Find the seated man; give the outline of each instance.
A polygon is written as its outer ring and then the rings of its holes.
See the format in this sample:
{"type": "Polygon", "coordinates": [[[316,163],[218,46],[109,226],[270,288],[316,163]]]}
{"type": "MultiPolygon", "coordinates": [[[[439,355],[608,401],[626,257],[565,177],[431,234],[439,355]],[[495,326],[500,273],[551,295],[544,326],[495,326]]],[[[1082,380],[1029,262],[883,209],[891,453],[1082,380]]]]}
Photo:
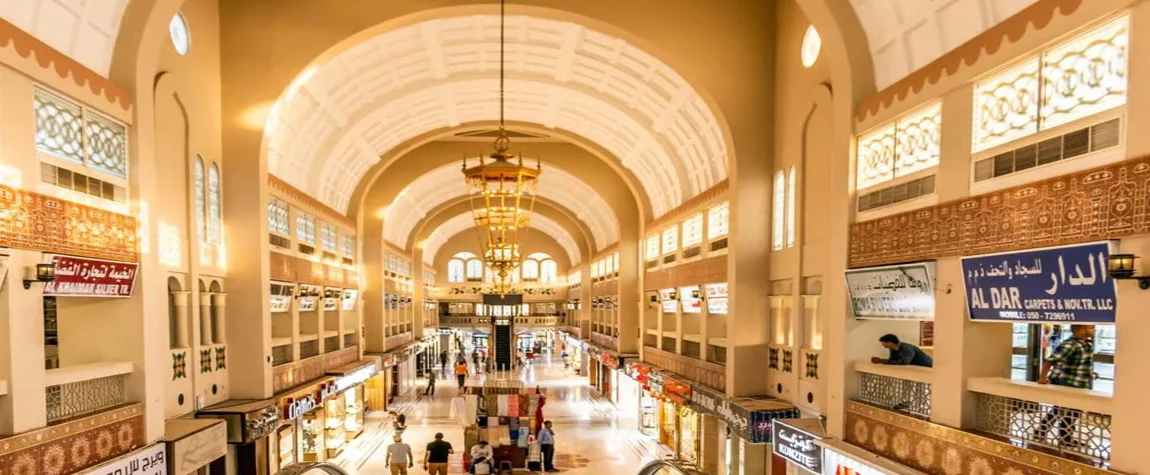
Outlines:
{"type": "Polygon", "coordinates": [[[477,475],[484,475],[492,473],[495,469],[494,454],[493,446],[492,448],[486,440],[481,440],[478,445],[472,447],[471,452],[472,459],[470,465],[471,468],[470,473],[477,475]]]}

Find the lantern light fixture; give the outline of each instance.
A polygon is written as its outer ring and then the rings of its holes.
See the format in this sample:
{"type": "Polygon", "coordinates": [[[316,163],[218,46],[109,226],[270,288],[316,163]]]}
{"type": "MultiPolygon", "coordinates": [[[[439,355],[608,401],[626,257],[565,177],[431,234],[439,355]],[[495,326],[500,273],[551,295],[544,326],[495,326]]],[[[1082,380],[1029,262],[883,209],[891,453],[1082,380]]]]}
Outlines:
{"type": "Polygon", "coordinates": [[[39,263],[34,266],[35,269],[29,268],[29,273],[35,278],[25,278],[23,281],[23,286],[26,290],[30,289],[33,283],[47,283],[55,280],[55,265],[51,263],[39,263]]]}
{"type": "Polygon", "coordinates": [[[1135,262],[1138,257],[1132,254],[1111,254],[1108,259],[1108,267],[1109,275],[1116,280],[1133,279],[1137,279],[1139,288],[1145,290],[1150,289],[1150,276],[1138,276],[1135,272],[1135,262]]]}

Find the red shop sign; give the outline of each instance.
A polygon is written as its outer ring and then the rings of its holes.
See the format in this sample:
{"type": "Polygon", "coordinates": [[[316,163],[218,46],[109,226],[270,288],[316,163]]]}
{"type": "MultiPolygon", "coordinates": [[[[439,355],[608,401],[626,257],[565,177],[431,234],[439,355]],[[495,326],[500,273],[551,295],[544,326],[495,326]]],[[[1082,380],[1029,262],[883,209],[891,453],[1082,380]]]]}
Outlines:
{"type": "Polygon", "coordinates": [[[124,298],[131,297],[138,268],[138,263],[118,262],[56,255],[52,262],[55,268],[55,279],[45,285],[43,295],[48,296],[96,297],[111,297],[124,298]]]}
{"type": "Polygon", "coordinates": [[[599,358],[601,363],[613,369],[617,369],[619,367],[619,363],[617,359],[612,355],[608,353],[602,353],[599,358]]]}
{"type": "Polygon", "coordinates": [[[630,363],[626,365],[626,373],[633,379],[641,384],[646,385],[649,381],[650,368],[637,363],[630,363]]]}
{"type": "Polygon", "coordinates": [[[664,377],[663,384],[663,391],[669,400],[678,404],[683,405],[687,404],[691,399],[692,390],[689,384],[675,379],[664,377]]]}

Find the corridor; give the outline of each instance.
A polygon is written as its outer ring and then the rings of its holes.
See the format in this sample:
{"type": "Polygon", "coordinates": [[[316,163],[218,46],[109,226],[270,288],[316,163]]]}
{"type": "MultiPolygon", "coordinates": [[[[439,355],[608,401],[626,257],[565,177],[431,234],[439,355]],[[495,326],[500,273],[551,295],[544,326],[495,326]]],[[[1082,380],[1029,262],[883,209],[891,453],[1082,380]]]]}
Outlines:
{"type": "MultiPolygon", "coordinates": [[[[632,431],[621,430],[615,426],[615,408],[608,402],[593,395],[584,378],[579,378],[571,370],[565,370],[558,358],[540,358],[533,365],[510,374],[473,376],[472,380],[476,382],[489,378],[512,377],[523,380],[525,386],[540,386],[548,397],[544,409],[545,419],[553,421],[556,441],[556,468],[570,474],[615,473],[623,474],[636,473],[643,464],[659,456],[659,449],[653,442],[632,431]]],[[[425,473],[421,465],[426,444],[431,441],[436,432],[442,432],[455,449],[451,462],[450,473],[462,473],[463,428],[452,415],[451,402],[459,393],[454,380],[440,379],[435,396],[421,396],[416,400],[400,406],[400,411],[406,415],[408,428],[403,435],[404,442],[411,445],[416,461],[412,474],[425,473]]],[[[386,465],[386,449],[394,432],[390,418],[385,414],[375,413],[369,415],[368,429],[335,461],[353,475],[380,475],[390,473],[386,465]]]]}

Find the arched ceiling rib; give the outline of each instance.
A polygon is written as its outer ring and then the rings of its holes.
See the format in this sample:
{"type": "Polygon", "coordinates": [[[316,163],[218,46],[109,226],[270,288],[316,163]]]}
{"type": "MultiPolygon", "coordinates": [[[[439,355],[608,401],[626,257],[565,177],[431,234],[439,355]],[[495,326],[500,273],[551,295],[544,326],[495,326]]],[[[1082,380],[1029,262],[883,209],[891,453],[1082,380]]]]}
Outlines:
{"type": "MultiPolygon", "coordinates": [[[[430,20],[386,32],[352,47],[302,74],[299,83],[288,89],[270,120],[269,172],[336,209],[346,212],[351,195],[366,171],[391,147],[427,131],[498,117],[499,16],[473,15],[430,20]]],[[[525,16],[507,17],[507,118],[562,129],[586,137],[620,159],[641,181],[657,217],[728,177],[726,146],[716,118],[696,91],[667,65],[625,41],[573,23],[525,16]]]]}
{"type": "MultiPolygon", "coordinates": [[[[465,192],[459,164],[451,164],[429,172],[408,185],[397,197],[389,208],[384,220],[383,238],[402,248],[407,248],[412,230],[422,218],[438,206],[451,200],[464,196],[465,192]]],[[[569,210],[591,230],[594,241],[593,248],[598,251],[618,241],[619,229],[615,214],[605,200],[587,183],[559,169],[544,163],[544,170],[537,189],[540,197],[550,199],[569,210]]],[[[525,160],[524,165],[534,168],[537,163],[533,160],[525,160]]],[[[469,166],[475,164],[469,161],[469,166]]]]}
{"type": "Polygon", "coordinates": [[[849,0],[867,35],[874,64],[876,87],[880,90],[898,81],[1036,2],[1036,0],[849,0]]]}
{"type": "MultiPolygon", "coordinates": [[[[445,221],[430,234],[423,244],[423,261],[428,264],[433,264],[436,255],[446,242],[459,233],[473,230],[475,228],[472,213],[463,213],[445,221]]],[[[560,225],[553,220],[538,213],[531,213],[529,220],[530,232],[542,232],[553,238],[568,253],[572,267],[581,262],[581,254],[578,245],[570,234],[560,225]]]]}
{"type": "Polygon", "coordinates": [[[104,77],[108,77],[113,51],[124,12],[129,0],[0,0],[0,17],[104,77]]]}

